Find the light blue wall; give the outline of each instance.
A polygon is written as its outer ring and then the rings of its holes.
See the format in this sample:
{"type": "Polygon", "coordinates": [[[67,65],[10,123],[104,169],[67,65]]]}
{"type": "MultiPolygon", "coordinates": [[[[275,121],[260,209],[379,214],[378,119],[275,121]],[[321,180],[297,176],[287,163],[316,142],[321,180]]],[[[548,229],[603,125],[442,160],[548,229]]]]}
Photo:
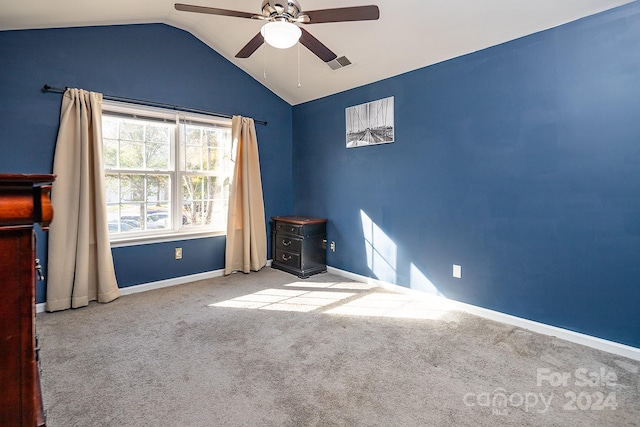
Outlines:
{"type": "MultiPolygon", "coordinates": [[[[262,85],[188,33],[165,24],[119,26],[0,32],[0,169],[0,173],[51,173],[60,111],[61,95],[41,93],[44,83],[56,87],[77,87],[113,95],[147,100],[231,114],[238,114],[268,121],[268,126],[257,125],[266,216],[289,214],[292,208],[291,162],[292,122],[292,107],[262,85]]],[[[118,283],[122,287],[219,269],[224,265],[224,237],[179,241],[185,257],[178,261],[173,259],[174,242],[113,249],[118,283]]],[[[38,232],[38,256],[46,263],[46,235],[38,232]]],[[[36,300],[41,303],[45,297],[45,283],[38,283],[36,300]]]]}
{"type": "Polygon", "coordinates": [[[337,252],[328,254],[329,265],[366,276],[383,279],[407,287],[441,293],[450,298],[529,319],[640,347],[640,152],[640,6],[634,4],[383,81],[294,107],[293,123],[294,213],[329,218],[328,239],[336,241],[337,252]],[[345,107],[391,96],[395,99],[395,144],[345,149],[345,107]],[[452,278],[452,264],[462,265],[462,279],[452,278]]]}

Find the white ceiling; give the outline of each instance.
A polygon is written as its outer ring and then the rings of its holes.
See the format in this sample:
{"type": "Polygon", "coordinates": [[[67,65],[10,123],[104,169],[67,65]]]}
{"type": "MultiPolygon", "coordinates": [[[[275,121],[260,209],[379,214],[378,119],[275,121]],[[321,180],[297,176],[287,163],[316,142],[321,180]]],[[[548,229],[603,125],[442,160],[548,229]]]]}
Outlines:
{"type": "MultiPolygon", "coordinates": [[[[634,0],[345,0],[299,0],[302,10],[309,10],[375,4],[380,8],[380,19],[376,21],[318,24],[303,27],[339,56],[345,55],[354,65],[334,71],[304,47],[299,46],[301,87],[298,87],[297,48],[278,50],[264,44],[248,59],[237,59],[233,56],[261,29],[262,21],[175,11],[173,0],[0,0],[0,30],[65,27],[138,23],[165,23],[188,31],[292,105],[315,99],[396,75],[550,28],[627,3],[634,0]]],[[[260,14],[261,0],[179,0],[179,2],[260,14]]]]}

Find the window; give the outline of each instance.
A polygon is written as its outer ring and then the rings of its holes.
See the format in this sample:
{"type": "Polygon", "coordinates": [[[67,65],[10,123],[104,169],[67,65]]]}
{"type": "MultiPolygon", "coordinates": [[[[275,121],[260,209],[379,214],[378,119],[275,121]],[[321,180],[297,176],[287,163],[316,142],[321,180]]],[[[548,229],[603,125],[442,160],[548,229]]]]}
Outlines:
{"type": "Polygon", "coordinates": [[[231,120],[220,119],[146,108],[106,103],[103,107],[103,151],[109,232],[113,240],[162,236],[169,234],[200,233],[225,233],[226,229],[229,183],[233,169],[231,157],[231,120]]]}

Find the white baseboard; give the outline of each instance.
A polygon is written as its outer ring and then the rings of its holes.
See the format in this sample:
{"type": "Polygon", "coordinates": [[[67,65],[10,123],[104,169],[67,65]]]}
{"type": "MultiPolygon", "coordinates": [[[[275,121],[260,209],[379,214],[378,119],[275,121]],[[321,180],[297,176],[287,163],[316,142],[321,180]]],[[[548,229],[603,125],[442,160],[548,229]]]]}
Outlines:
{"type": "MultiPolygon", "coordinates": [[[[167,287],[174,286],[197,281],[224,276],[224,269],[217,270],[169,279],[137,285],[131,286],[124,288],[120,288],[121,295],[127,295],[167,287]]],[[[271,260],[267,260],[266,267],[271,266],[271,260]]]]}
{"type": "Polygon", "coordinates": [[[184,276],[148,283],[130,286],[124,288],[120,288],[120,295],[128,295],[167,287],[174,286],[211,278],[220,277],[224,275],[224,269],[218,270],[184,276]]]}
{"type": "MultiPolygon", "coordinates": [[[[173,278],[159,281],[146,283],[122,288],[119,289],[121,295],[127,295],[178,285],[216,277],[224,276],[224,269],[201,273],[173,278]]],[[[36,313],[43,313],[46,309],[46,303],[36,304],[36,313]]]]}
{"type": "MultiPolygon", "coordinates": [[[[452,300],[440,296],[430,295],[434,298],[446,299],[448,303],[456,309],[485,318],[542,334],[552,336],[571,342],[590,347],[634,360],[640,361],[640,349],[626,345],[561,328],[533,321],[472,305],[452,300]]],[[[327,271],[345,278],[374,285],[401,293],[421,295],[426,295],[426,293],[353,273],[328,266],[327,271]]]]}
{"type": "MultiPolygon", "coordinates": [[[[153,282],[135,285],[119,289],[121,295],[126,295],[174,286],[197,281],[224,276],[224,269],[200,273],[153,282]]],[[[43,313],[46,309],[46,303],[36,304],[36,313],[43,313]]],[[[268,260],[266,265],[268,268],[271,264],[271,260],[268,260]]]]}

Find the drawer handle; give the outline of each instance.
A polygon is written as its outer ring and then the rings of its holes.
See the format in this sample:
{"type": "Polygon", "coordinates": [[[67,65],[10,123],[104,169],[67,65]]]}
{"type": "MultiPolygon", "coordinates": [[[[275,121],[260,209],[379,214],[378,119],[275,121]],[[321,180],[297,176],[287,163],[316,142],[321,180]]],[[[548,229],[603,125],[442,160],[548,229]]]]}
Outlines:
{"type": "Polygon", "coordinates": [[[39,259],[37,257],[35,260],[35,269],[37,276],[37,280],[40,281],[44,281],[45,279],[45,277],[43,273],[43,269],[39,259]]]}
{"type": "Polygon", "coordinates": [[[283,261],[288,261],[292,259],[292,256],[290,255],[282,254],[282,257],[283,261]]]}
{"type": "Polygon", "coordinates": [[[292,241],[291,243],[291,240],[284,240],[283,238],[282,242],[283,246],[287,246],[291,245],[292,241]]]}
{"type": "Polygon", "coordinates": [[[294,232],[297,230],[293,227],[290,227],[290,232],[294,232]]]}

